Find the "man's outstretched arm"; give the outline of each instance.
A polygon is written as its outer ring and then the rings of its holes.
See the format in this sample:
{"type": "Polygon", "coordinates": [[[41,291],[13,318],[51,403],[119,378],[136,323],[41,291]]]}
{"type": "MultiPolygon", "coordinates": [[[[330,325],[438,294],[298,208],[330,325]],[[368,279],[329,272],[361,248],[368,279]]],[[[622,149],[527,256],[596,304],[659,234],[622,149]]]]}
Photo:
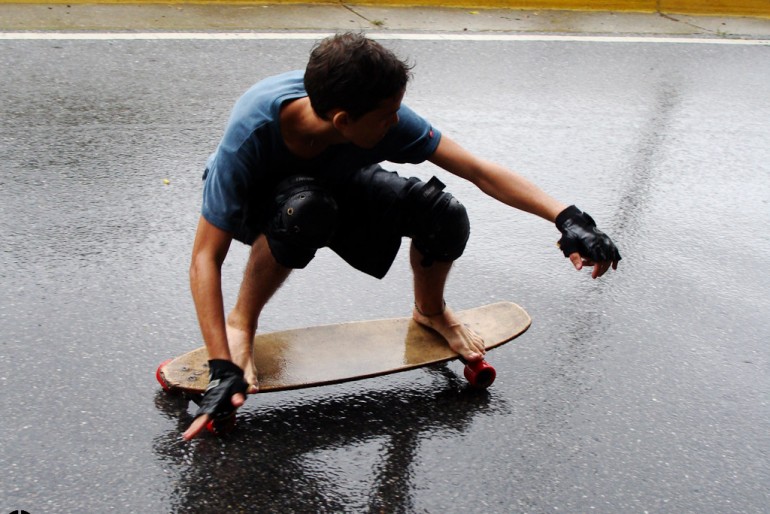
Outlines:
{"type": "Polygon", "coordinates": [[[526,178],[498,164],[477,157],[444,135],[429,161],[442,168],[473,183],[488,195],[514,208],[531,213],[556,224],[563,236],[560,242],[565,254],[579,271],[585,265],[594,266],[592,274],[593,278],[598,278],[610,268],[616,269],[620,256],[611,240],[595,227],[591,218],[574,207],[559,202],[526,178]]]}

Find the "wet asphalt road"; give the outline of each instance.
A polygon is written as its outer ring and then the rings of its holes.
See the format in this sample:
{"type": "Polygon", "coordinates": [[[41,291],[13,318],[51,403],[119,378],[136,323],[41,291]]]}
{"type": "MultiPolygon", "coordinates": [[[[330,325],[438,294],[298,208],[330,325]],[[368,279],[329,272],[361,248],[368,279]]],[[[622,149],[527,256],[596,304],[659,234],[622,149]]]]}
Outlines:
{"type": "MultiPolygon", "coordinates": [[[[518,340],[490,354],[499,379],[486,394],[466,391],[457,364],[336,386],[252,397],[241,411],[238,431],[228,437],[183,443],[179,436],[193,409],[161,393],[153,375],[158,363],[201,344],[186,275],[198,212],[203,163],[216,144],[234,99],[261,76],[303,66],[312,41],[293,41],[3,41],[0,45],[0,280],[0,370],[3,429],[0,433],[0,509],[39,512],[482,512],[766,512],[770,506],[770,274],[770,103],[770,47],[652,43],[391,41],[385,43],[417,64],[406,102],[471,150],[525,173],[551,193],[590,212],[616,240],[624,257],[619,270],[598,281],[572,270],[553,245],[559,234],[547,223],[496,204],[456,178],[439,175],[469,208],[473,229],[469,247],[452,276],[447,300],[458,309],[504,299],[522,304],[533,317],[533,327],[518,340]]],[[[263,316],[262,331],[410,313],[410,279],[405,252],[382,282],[357,273],[328,251],[290,279],[263,316]]],[[[225,267],[226,302],[231,305],[246,256],[244,247],[234,247],[225,267]]],[[[391,168],[426,178],[437,171],[429,166],[391,168]]]]}

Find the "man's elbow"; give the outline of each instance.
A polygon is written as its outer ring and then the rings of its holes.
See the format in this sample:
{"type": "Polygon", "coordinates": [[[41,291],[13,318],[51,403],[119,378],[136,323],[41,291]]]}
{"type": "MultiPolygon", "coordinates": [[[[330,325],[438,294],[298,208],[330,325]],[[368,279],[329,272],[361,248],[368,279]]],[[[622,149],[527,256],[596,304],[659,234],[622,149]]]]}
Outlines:
{"type": "Polygon", "coordinates": [[[193,257],[191,260],[189,268],[189,279],[191,284],[193,284],[199,279],[200,275],[200,265],[197,258],[193,257]]]}
{"type": "Polygon", "coordinates": [[[221,268],[221,262],[204,254],[194,254],[191,260],[189,270],[189,277],[191,285],[198,284],[206,280],[207,277],[218,274],[221,268]]]}

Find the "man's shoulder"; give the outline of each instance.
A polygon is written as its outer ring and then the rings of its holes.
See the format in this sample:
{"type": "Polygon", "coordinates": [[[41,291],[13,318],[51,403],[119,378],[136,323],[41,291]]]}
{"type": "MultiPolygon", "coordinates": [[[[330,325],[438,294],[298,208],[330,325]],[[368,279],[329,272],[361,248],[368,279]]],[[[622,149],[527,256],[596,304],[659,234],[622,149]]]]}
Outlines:
{"type": "Polygon", "coordinates": [[[391,129],[390,133],[398,139],[405,138],[410,139],[428,136],[432,137],[435,130],[429,121],[406,105],[402,104],[398,112],[399,120],[395,127],[391,129]]]}
{"type": "Polygon", "coordinates": [[[402,124],[408,125],[418,124],[417,125],[428,123],[423,117],[408,106],[403,102],[400,107],[398,112],[399,120],[405,122],[402,124]]]}
{"type": "Polygon", "coordinates": [[[304,91],[304,70],[293,70],[268,77],[261,80],[255,85],[261,85],[266,88],[298,90],[304,91]]]}
{"type": "Polygon", "coordinates": [[[278,118],[281,104],[286,100],[300,98],[306,95],[303,78],[305,73],[301,71],[294,71],[266,78],[256,83],[239,98],[234,107],[225,134],[225,138],[230,144],[230,148],[236,148],[256,130],[271,126],[278,118]]]}
{"type": "Polygon", "coordinates": [[[417,163],[425,161],[435,150],[440,140],[440,132],[432,126],[430,122],[403,103],[398,111],[399,121],[388,133],[381,143],[381,148],[386,152],[388,161],[403,163],[417,163]]]}
{"type": "Polygon", "coordinates": [[[287,97],[299,97],[307,95],[304,85],[304,72],[300,69],[265,78],[254,84],[242,97],[240,101],[252,101],[256,100],[269,102],[287,97]]]}

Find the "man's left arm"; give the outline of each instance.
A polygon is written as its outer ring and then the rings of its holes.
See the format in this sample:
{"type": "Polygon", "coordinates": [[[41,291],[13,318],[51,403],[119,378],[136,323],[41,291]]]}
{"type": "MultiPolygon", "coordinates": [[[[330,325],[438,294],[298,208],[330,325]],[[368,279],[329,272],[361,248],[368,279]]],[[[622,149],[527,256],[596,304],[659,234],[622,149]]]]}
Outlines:
{"type": "Polygon", "coordinates": [[[608,236],[596,228],[592,218],[575,207],[564,204],[555,199],[524,177],[498,164],[477,157],[443,134],[439,144],[429,161],[446,170],[471,182],[488,195],[514,208],[534,214],[555,224],[562,234],[559,244],[565,256],[569,257],[576,269],[580,270],[584,265],[594,266],[592,277],[597,279],[611,267],[616,270],[620,256],[619,252],[608,236]]]}

